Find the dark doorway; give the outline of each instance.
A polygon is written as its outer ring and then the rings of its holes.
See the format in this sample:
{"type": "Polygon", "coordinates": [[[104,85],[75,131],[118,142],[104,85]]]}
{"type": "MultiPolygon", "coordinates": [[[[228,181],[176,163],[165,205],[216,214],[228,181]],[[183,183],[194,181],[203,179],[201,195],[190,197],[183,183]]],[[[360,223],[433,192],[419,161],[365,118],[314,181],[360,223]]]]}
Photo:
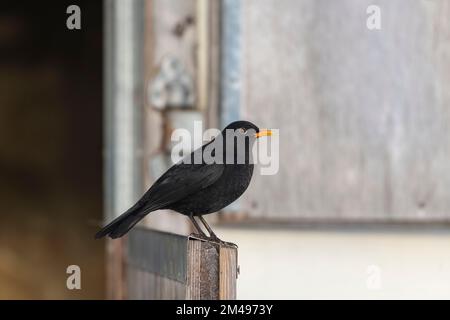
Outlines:
{"type": "Polygon", "coordinates": [[[0,3],[0,229],[0,299],[25,298],[48,299],[77,298],[104,298],[104,262],[103,243],[92,238],[102,216],[102,1],[12,1],[0,3]],[[66,286],[66,268],[70,265],[78,265],[81,269],[81,290],[68,290],[66,286]],[[81,9],[81,30],[69,30],[66,26],[67,6],[77,4],[81,9]]]}

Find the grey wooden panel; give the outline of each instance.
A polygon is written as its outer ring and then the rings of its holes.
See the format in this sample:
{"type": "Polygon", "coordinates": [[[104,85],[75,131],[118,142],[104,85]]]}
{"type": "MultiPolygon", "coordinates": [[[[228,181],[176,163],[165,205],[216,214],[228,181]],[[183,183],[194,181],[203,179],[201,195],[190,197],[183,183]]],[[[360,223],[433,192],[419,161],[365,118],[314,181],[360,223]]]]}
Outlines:
{"type": "MultiPolygon", "coordinates": [[[[191,77],[196,78],[196,51],[197,27],[195,23],[196,5],[196,0],[146,0],[145,54],[145,84],[147,89],[158,73],[164,57],[168,56],[178,59],[191,77]],[[194,23],[186,27],[181,35],[174,32],[177,26],[183,23],[189,17],[194,17],[194,23]]],[[[144,113],[144,132],[143,151],[145,159],[144,164],[145,176],[144,180],[145,190],[159,177],[160,172],[153,172],[151,163],[162,151],[165,146],[161,143],[164,139],[164,129],[168,124],[163,113],[154,108],[147,98],[144,113]]],[[[152,216],[144,219],[143,224],[156,229],[183,234],[189,233],[191,229],[189,221],[180,215],[171,213],[164,209],[164,213],[156,217],[152,216]]]]}
{"type": "Polygon", "coordinates": [[[128,244],[128,264],[132,266],[182,283],[186,283],[187,265],[186,266],[187,256],[187,237],[179,235],[171,234],[143,228],[135,228],[129,233],[128,244]]]}
{"type": "Polygon", "coordinates": [[[179,299],[185,299],[186,293],[186,288],[185,284],[166,278],[160,276],[137,268],[131,267],[128,271],[128,298],[134,300],[152,300],[161,299],[166,300],[179,299]]]}
{"type": "Polygon", "coordinates": [[[206,241],[193,237],[187,237],[138,227],[131,231],[128,238],[127,273],[128,299],[232,299],[236,299],[237,259],[237,246],[206,241]]]}
{"type": "Polygon", "coordinates": [[[377,219],[450,220],[450,18],[450,2],[446,0],[422,1],[397,0],[392,1],[342,0],[250,0],[244,2],[242,15],[243,33],[242,114],[262,126],[280,128],[280,172],[274,176],[258,176],[257,171],[249,191],[245,197],[246,210],[251,217],[369,220],[377,219]],[[372,32],[366,28],[366,7],[374,3],[381,7],[382,30],[372,32]]]}

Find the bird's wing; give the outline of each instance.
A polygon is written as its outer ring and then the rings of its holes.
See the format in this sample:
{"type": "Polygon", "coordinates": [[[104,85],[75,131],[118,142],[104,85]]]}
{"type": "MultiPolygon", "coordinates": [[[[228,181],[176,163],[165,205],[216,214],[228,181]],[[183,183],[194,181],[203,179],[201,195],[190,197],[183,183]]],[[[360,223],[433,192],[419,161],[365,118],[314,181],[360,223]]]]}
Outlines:
{"type": "Polygon", "coordinates": [[[164,208],[171,204],[183,199],[191,194],[195,193],[209,186],[218,180],[222,174],[224,169],[224,165],[214,164],[186,164],[180,163],[173,166],[156,181],[153,185],[144,195],[139,201],[146,212],[164,208]]]}
{"type": "MultiPolygon", "coordinates": [[[[135,205],[111,222],[96,234],[96,238],[100,238],[104,236],[108,235],[112,238],[118,238],[125,234],[148,213],[155,210],[167,208],[172,204],[211,185],[220,178],[224,170],[224,165],[216,164],[190,164],[180,161],[165,172],[142,197],[135,205]]],[[[190,163],[195,163],[195,154],[201,155],[206,145],[187,156],[192,158],[190,163]]]]}

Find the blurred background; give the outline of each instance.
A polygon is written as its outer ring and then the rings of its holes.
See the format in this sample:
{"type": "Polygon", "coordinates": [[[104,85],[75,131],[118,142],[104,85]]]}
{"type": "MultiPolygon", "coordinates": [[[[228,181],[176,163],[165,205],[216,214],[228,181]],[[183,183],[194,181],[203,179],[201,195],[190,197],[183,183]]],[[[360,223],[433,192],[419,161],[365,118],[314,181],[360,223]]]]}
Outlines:
{"type": "MultiPolygon", "coordinates": [[[[240,272],[237,293],[239,299],[386,298],[450,298],[450,81],[450,3],[446,0],[384,0],[244,0],[107,0],[103,1],[62,1],[55,3],[23,1],[0,5],[0,210],[0,298],[126,298],[133,285],[128,279],[126,239],[106,242],[92,239],[101,224],[124,212],[170,164],[171,134],[175,128],[193,129],[194,120],[202,120],[205,128],[221,128],[235,119],[248,119],[262,128],[280,128],[279,173],[261,177],[256,169],[252,184],[243,197],[222,212],[208,217],[222,239],[238,243],[240,272]],[[66,268],[74,263],[82,269],[82,290],[68,290],[66,268]],[[67,28],[67,6],[78,5],[81,13],[81,30],[67,28]]],[[[193,231],[187,218],[161,210],[144,220],[141,226],[185,235],[193,231]]]]}
{"type": "Polygon", "coordinates": [[[0,299],[23,298],[27,299],[70,298],[100,298],[104,296],[103,244],[92,240],[97,224],[101,219],[103,207],[102,196],[102,68],[103,55],[102,40],[102,3],[94,1],[79,2],[83,9],[84,29],[74,32],[66,28],[67,11],[70,1],[48,2],[20,1],[3,1],[0,5],[0,223],[0,299]],[[66,267],[76,263],[84,271],[83,291],[69,291],[66,287],[66,267]]]}

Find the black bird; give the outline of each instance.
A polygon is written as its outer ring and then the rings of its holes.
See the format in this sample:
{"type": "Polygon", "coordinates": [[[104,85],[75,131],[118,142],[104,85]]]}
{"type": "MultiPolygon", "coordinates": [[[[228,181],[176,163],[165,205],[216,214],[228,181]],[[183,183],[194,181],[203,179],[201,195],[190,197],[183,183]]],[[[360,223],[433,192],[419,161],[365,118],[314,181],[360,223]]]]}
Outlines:
{"type": "Polygon", "coordinates": [[[202,216],[222,209],[240,197],[248,187],[252,177],[254,165],[251,159],[251,152],[253,144],[258,137],[269,136],[273,133],[269,130],[261,130],[251,122],[245,121],[237,121],[228,125],[219,136],[195,151],[166,171],[149,189],[137,203],[98,232],[95,237],[100,238],[108,235],[113,239],[125,235],[130,229],[150,212],[161,209],[170,209],[189,217],[202,238],[206,238],[210,240],[221,241],[214,233],[202,216]],[[203,156],[209,151],[214,158],[219,150],[223,150],[223,158],[216,157],[224,161],[206,161],[203,156]],[[194,217],[198,217],[209,233],[209,237],[203,232],[194,217]],[[192,161],[186,163],[187,157],[192,161]]]}

